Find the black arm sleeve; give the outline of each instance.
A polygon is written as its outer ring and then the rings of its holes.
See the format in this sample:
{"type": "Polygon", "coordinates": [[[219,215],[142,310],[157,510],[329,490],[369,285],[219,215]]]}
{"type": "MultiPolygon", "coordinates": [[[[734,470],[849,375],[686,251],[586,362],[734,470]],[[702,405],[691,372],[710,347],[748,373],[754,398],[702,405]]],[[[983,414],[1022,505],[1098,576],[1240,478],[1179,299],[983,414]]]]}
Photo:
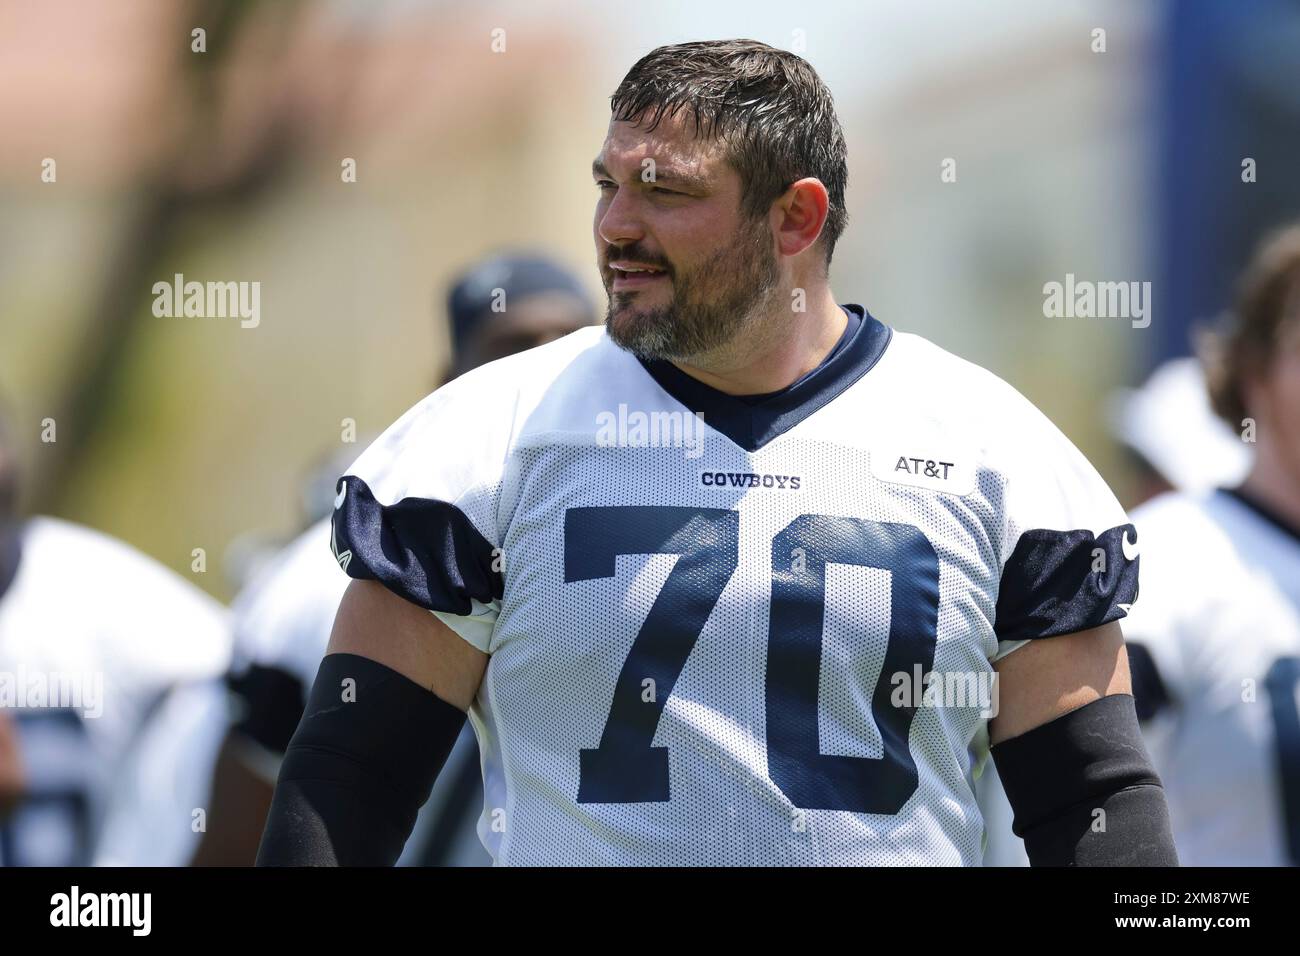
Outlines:
{"type": "Polygon", "coordinates": [[[395,671],[370,659],[348,654],[329,654],[323,659],[299,725],[285,753],[257,859],[258,866],[373,866],[394,864],[466,719],[464,713],[395,671]]]}
{"type": "Polygon", "coordinates": [[[1142,741],[1132,696],[1112,694],[993,747],[991,751],[1014,814],[1013,831],[1023,839],[1032,866],[1178,866],[1164,791],[1142,741]]]}

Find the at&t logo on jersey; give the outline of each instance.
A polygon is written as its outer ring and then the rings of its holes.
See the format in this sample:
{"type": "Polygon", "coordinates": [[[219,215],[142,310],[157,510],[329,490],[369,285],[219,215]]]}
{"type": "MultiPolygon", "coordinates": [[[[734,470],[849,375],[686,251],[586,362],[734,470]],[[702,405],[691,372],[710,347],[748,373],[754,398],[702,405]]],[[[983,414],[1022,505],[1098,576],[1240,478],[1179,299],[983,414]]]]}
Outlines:
{"type": "Polygon", "coordinates": [[[946,461],[937,461],[933,459],[911,458],[900,456],[893,469],[895,473],[902,472],[912,475],[919,475],[946,480],[954,463],[946,461]]]}
{"type": "Polygon", "coordinates": [[[963,496],[968,494],[975,488],[975,472],[969,463],[972,457],[966,449],[917,447],[895,441],[882,443],[870,451],[870,466],[872,475],[878,480],[890,483],[908,485],[963,496]]]}

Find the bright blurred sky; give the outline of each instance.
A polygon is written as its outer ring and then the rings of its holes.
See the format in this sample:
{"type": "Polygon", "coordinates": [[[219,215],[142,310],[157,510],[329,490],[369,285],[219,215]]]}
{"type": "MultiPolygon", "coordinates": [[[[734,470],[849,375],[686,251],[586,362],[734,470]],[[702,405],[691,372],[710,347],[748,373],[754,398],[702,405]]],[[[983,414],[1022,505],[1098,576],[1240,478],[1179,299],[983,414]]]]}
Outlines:
{"type": "MultiPolygon", "coordinates": [[[[806,55],[841,99],[886,97],[913,79],[994,50],[1018,47],[1026,38],[1072,27],[1080,30],[1082,43],[1093,26],[1112,28],[1155,13],[1161,5],[1153,0],[1138,2],[1067,0],[995,0],[986,3],[967,0],[657,0],[647,3],[600,0],[574,0],[550,4],[527,0],[472,5],[481,16],[500,13],[500,25],[508,28],[520,18],[558,19],[571,28],[591,31],[592,47],[603,60],[599,68],[610,75],[610,92],[634,61],[657,45],[688,40],[747,37],[789,49],[796,29],[805,30],[806,55]]],[[[367,18],[442,7],[452,16],[461,3],[443,0],[334,0],[340,15],[367,18]]]]}
{"type": "Polygon", "coordinates": [[[697,0],[666,0],[650,4],[614,4],[583,0],[593,19],[603,21],[597,32],[607,46],[609,61],[615,69],[629,67],[638,57],[658,44],[687,40],[745,36],[790,49],[795,28],[805,30],[806,49],[802,55],[812,61],[834,92],[852,83],[858,96],[886,95],[892,87],[941,64],[965,57],[982,46],[1002,46],[1018,36],[1038,32],[1051,24],[1069,22],[1076,5],[1009,0],[998,3],[984,3],[895,0],[888,2],[790,2],[786,0],[747,0],[743,2],[701,2],[697,0]]]}

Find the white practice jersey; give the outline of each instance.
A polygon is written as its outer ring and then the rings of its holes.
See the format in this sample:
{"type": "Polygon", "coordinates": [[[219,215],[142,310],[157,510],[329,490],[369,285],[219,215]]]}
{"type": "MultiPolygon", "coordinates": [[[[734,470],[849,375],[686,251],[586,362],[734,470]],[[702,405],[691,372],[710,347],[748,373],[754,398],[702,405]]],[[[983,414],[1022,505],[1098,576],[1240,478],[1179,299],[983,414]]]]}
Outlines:
{"type": "Polygon", "coordinates": [[[350,579],[332,558],[327,545],[331,531],[329,519],[324,519],[306,530],[271,558],[232,604],[235,638],[233,670],[236,674],[254,665],[273,666],[291,677],[305,693],[313,684],[339,605],[350,579]]]}
{"type": "Polygon", "coordinates": [[[1300,865],[1300,720],[1296,697],[1300,690],[1300,537],[1231,492],[1220,491],[1201,498],[1169,492],[1134,510],[1142,551],[1141,596],[1124,628],[1132,656],[1148,653],[1159,683],[1139,686],[1140,666],[1135,662],[1135,692],[1138,696],[1146,740],[1167,795],[1180,862],[1186,865],[1300,865]]]}
{"type": "MultiPolygon", "coordinates": [[[[124,544],[92,530],[43,516],[27,521],[20,532],[20,556],[16,576],[0,598],[0,706],[16,723],[29,796],[0,827],[0,863],[12,865],[85,865],[91,862],[105,812],[121,768],[143,726],[172,686],[217,677],[228,667],[230,642],[225,608],[195,586],[124,544]]],[[[192,823],[190,807],[174,825],[188,833],[192,823]]],[[[141,827],[159,822],[139,820],[141,827]]]]}
{"type": "MultiPolygon", "coordinates": [[[[350,578],[341,570],[327,546],[332,529],[327,518],[309,528],[280,552],[233,603],[235,645],[231,684],[234,689],[235,722],[241,733],[242,753],[251,768],[273,784],[286,746],[295,731],[329,641],[333,622],[350,578]]],[[[430,862],[442,865],[477,866],[490,862],[474,832],[477,807],[465,807],[463,776],[479,773],[472,729],[467,725],[420,814],[399,865],[415,865],[430,862]],[[432,840],[438,845],[427,855],[432,840]]],[[[470,796],[477,804],[482,785],[471,779],[470,796]]]]}
{"type": "Polygon", "coordinates": [[[433,612],[491,660],[470,714],[482,752],[486,795],[478,832],[498,864],[979,864],[983,829],[971,780],[986,751],[992,661],[1033,639],[1087,629],[1122,616],[1137,584],[1124,512],[1093,468],[1036,408],[995,376],[849,306],[860,319],[838,352],[816,372],[780,394],[748,399],[723,395],[663,362],[640,362],[595,327],[467,373],[415,406],[364,453],[342,479],[334,519],[335,557],[351,576],[374,579],[433,612]]]}
{"type": "Polygon", "coordinates": [[[233,720],[241,729],[239,753],[249,768],[273,785],[283,751],[297,725],[305,699],[326,646],[335,612],[349,580],[321,545],[330,534],[327,520],[276,553],[238,596],[230,612],[234,640],[230,676],[174,689],[167,697],[124,768],[98,849],[96,865],[137,864],[155,866],[187,865],[194,856],[201,835],[188,824],[194,808],[208,806],[218,754],[233,720]],[[156,826],[143,833],[136,823],[143,809],[156,826]],[[161,822],[180,818],[187,824],[181,832],[161,822]]]}
{"type": "Polygon", "coordinates": [[[993,761],[989,759],[983,766],[983,771],[976,781],[976,798],[985,823],[985,849],[983,863],[984,867],[1028,867],[1030,863],[1023,841],[1013,832],[1014,814],[993,761]]]}
{"type": "Polygon", "coordinates": [[[210,806],[212,776],[228,722],[229,704],[225,680],[218,677],[178,684],[167,693],[139,735],[126,761],[115,768],[116,781],[95,848],[93,866],[179,867],[189,865],[202,839],[210,806]]]}

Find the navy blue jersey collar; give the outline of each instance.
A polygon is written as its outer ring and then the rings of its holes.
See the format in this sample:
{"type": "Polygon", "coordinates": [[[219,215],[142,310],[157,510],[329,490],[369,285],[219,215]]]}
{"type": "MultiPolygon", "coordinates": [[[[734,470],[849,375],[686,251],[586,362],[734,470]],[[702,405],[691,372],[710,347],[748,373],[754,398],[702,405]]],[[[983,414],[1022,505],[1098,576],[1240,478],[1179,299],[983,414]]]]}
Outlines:
{"type": "Polygon", "coordinates": [[[791,387],[751,404],[720,391],[692,377],[666,360],[639,360],[650,376],[670,395],[693,412],[702,414],[707,424],[747,451],[756,451],[789,430],[827,404],[866,374],[882,356],[892,337],[892,329],[876,320],[861,305],[849,304],[844,307],[858,314],[862,320],[851,341],[815,372],[791,387]]]}

